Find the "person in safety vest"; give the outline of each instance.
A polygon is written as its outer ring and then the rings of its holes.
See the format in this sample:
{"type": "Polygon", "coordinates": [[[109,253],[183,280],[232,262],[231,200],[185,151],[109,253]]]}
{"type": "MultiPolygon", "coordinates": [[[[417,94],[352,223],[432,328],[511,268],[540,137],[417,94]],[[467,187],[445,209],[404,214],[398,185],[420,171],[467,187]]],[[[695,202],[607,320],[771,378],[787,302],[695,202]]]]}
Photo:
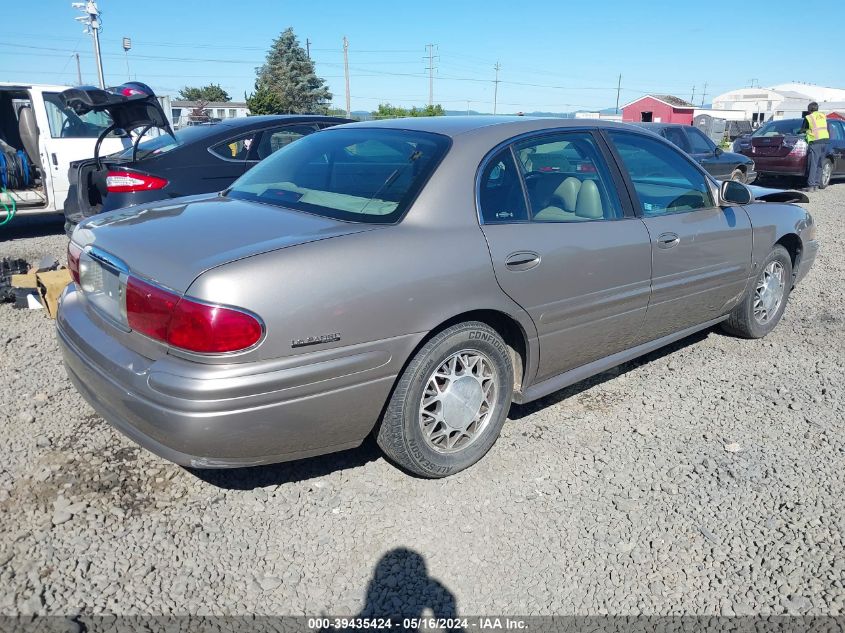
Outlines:
{"type": "Polygon", "coordinates": [[[808,145],[808,178],[806,191],[816,191],[820,186],[824,187],[827,183],[821,183],[823,162],[826,158],[829,139],[829,134],[826,116],[818,110],[818,105],[815,101],[808,104],[809,115],[805,116],[799,133],[805,132],[808,145]]]}

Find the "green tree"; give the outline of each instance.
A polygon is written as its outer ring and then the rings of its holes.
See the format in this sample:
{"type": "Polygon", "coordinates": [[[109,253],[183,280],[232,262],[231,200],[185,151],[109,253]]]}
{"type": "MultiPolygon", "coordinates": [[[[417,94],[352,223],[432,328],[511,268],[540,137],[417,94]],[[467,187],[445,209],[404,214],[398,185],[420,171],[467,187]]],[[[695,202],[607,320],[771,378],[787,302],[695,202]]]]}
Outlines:
{"type": "Polygon", "coordinates": [[[373,117],[378,119],[387,118],[392,118],[405,117],[409,115],[408,110],[402,107],[394,106],[389,103],[382,104],[379,104],[377,110],[372,113],[373,117]]]}
{"type": "Polygon", "coordinates": [[[439,104],[418,107],[414,106],[409,110],[405,108],[394,106],[389,103],[384,104],[379,104],[378,109],[372,113],[373,118],[380,118],[416,117],[441,116],[445,115],[445,109],[439,104]]]}
{"type": "MultiPolygon", "coordinates": [[[[248,102],[255,98],[259,90],[274,94],[277,100],[270,99],[268,94],[262,94],[260,101],[262,106],[269,104],[279,108],[276,112],[306,113],[325,112],[332,97],[323,79],[316,75],[314,65],[298,42],[292,28],[288,28],[275,40],[267,54],[265,62],[257,71],[256,93],[246,98],[248,102]]],[[[254,114],[259,114],[250,104],[250,111],[254,114]]]]}
{"type": "Polygon", "coordinates": [[[201,87],[191,87],[187,86],[180,90],[179,97],[184,100],[193,101],[218,102],[228,102],[232,100],[227,92],[218,84],[211,84],[201,87]]]}
{"type": "Polygon", "coordinates": [[[279,95],[271,88],[267,85],[256,81],[255,90],[251,95],[245,95],[245,99],[248,108],[251,115],[279,114],[288,112],[287,111],[279,95]]]}

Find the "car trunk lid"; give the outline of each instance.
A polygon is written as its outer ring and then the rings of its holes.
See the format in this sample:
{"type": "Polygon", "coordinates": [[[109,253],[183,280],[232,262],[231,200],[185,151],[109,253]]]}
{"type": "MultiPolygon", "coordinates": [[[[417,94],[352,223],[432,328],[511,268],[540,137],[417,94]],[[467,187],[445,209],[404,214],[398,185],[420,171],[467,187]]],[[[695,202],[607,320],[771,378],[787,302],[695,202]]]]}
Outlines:
{"type": "Polygon", "coordinates": [[[792,135],[775,135],[771,136],[752,137],[751,142],[751,150],[752,156],[767,157],[784,157],[788,155],[795,149],[800,137],[792,135]]]}
{"type": "Polygon", "coordinates": [[[73,240],[81,246],[90,247],[119,258],[132,273],[148,279],[178,292],[185,292],[193,281],[206,270],[240,259],[295,245],[380,228],[376,226],[341,221],[265,204],[205,194],[181,199],[174,203],[141,205],[100,215],[81,224],[74,233],[73,240]]]}

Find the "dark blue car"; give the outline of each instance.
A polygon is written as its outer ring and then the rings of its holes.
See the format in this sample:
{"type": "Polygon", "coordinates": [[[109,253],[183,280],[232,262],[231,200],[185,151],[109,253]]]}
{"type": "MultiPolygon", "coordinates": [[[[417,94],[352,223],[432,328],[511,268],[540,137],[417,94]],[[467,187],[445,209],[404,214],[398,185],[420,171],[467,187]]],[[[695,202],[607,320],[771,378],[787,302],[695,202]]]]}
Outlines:
{"type": "MultiPolygon", "coordinates": [[[[67,234],[83,219],[107,211],[153,201],[224,190],[251,167],[277,150],[301,137],[331,126],[350,121],[343,118],[315,115],[278,115],[247,117],[187,127],[172,133],[169,127],[154,122],[164,116],[153,94],[102,106],[126,130],[155,123],[149,127],[162,127],[162,133],[115,154],[73,162],[69,171],[70,186],[64,209],[67,234]],[[138,100],[143,101],[144,109],[138,107],[138,100]]],[[[82,100],[95,102],[78,105],[80,89],[75,89],[68,99],[76,107],[100,108],[96,101],[98,90],[90,89],[80,96],[82,100]]]]}

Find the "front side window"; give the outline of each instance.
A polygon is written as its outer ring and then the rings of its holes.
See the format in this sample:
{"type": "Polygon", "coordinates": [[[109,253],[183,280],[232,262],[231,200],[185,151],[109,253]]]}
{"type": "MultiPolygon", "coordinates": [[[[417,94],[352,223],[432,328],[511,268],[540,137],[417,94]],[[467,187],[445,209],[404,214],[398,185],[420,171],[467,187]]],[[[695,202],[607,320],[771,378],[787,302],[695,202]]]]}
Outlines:
{"type": "Polygon", "coordinates": [[[591,134],[587,132],[575,132],[549,135],[521,142],[513,147],[523,172],[532,220],[543,222],[575,222],[591,220],[608,220],[622,217],[621,207],[610,175],[591,134]]]}
{"type": "Polygon", "coordinates": [[[690,160],[673,147],[657,139],[650,138],[644,135],[615,131],[609,131],[610,136],[635,188],[642,212],[645,217],[714,207],[708,179],[696,168],[690,160]]]}
{"type": "Polygon", "coordinates": [[[304,125],[291,125],[287,126],[263,131],[257,150],[257,155],[253,156],[259,160],[262,160],[287,145],[315,131],[314,126],[304,125]]]}
{"type": "Polygon", "coordinates": [[[210,151],[215,155],[226,160],[233,161],[245,161],[248,155],[255,136],[253,132],[238,138],[225,141],[210,148],[210,151]]]}
{"type": "Polygon", "coordinates": [[[704,154],[710,153],[712,154],[715,148],[715,144],[712,144],[708,138],[699,130],[693,127],[686,128],[686,133],[689,138],[691,147],[691,153],[704,154]]]}
{"type": "Polygon", "coordinates": [[[521,222],[527,221],[528,214],[519,173],[513,158],[510,148],[505,148],[499,152],[488,161],[481,175],[479,183],[479,204],[482,218],[485,224],[521,222]]]}
{"type": "Polygon", "coordinates": [[[281,148],[238,179],[227,193],[228,197],[256,201],[348,221],[374,223],[392,223],[399,220],[448,150],[450,142],[447,136],[425,132],[361,127],[352,129],[335,129],[308,135],[281,148]]]}
{"type": "Polygon", "coordinates": [[[58,93],[42,93],[46,110],[50,133],[52,138],[96,138],[112,124],[111,117],[104,111],[97,112],[92,111],[80,116],[62,103],[58,93]]]}

